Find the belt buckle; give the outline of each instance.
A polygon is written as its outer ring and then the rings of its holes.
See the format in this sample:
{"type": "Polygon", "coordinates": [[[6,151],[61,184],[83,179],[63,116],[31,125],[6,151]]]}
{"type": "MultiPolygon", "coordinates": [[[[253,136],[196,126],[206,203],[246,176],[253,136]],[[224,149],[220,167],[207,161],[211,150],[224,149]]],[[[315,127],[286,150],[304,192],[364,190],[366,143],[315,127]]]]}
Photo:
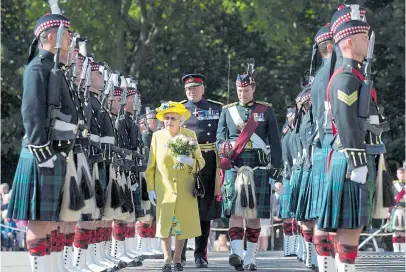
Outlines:
{"type": "Polygon", "coordinates": [[[249,141],[246,146],[247,149],[252,149],[253,147],[253,143],[250,141],[249,141]]]}

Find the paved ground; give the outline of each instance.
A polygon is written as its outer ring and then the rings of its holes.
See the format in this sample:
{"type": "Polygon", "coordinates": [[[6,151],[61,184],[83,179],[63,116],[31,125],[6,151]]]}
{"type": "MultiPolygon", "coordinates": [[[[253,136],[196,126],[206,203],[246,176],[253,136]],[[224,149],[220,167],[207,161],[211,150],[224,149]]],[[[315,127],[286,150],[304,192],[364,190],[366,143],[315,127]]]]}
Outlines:
{"type": "MultiPolygon", "coordinates": [[[[383,272],[385,271],[400,272],[405,272],[405,255],[388,252],[378,253],[370,253],[360,252],[360,256],[358,261],[357,268],[357,272],[372,272],[376,271],[383,272]]],[[[281,251],[259,252],[258,263],[259,271],[290,271],[294,272],[299,271],[312,271],[306,268],[293,257],[288,258],[284,258],[281,251]]],[[[28,254],[25,252],[1,252],[1,272],[30,272],[28,254]]],[[[192,252],[188,251],[188,262],[184,271],[222,271],[220,272],[235,271],[228,266],[228,253],[213,253],[209,254],[210,264],[210,268],[206,269],[198,269],[193,267],[192,258],[192,252]]],[[[143,267],[122,269],[123,272],[138,271],[161,271],[162,260],[145,260],[143,267]]]]}

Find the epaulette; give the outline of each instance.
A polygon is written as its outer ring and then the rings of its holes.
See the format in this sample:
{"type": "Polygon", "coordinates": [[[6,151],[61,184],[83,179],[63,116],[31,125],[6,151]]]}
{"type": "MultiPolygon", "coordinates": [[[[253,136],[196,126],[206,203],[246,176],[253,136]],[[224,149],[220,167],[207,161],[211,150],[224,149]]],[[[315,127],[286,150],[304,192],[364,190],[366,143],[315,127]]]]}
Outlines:
{"type": "Polygon", "coordinates": [[[183,100],[179,102],[179,103],[183,104],[187,102],[189,100],[183,100]]]}
{"type": "Polygon", "coordinates": [[[219,104],[217,105],[223,106],[223,103],[209,99],[206,100],[212,103],[219,104]]]}
{"type": "Polygon", "coordinates": [[[229,108],[238,104],[240,102],[233,102],[235,103],[228,104],[223,106],[223,109],[225,109],[229,108]]]}
{"type": "Polygon", "coordinates": [[[272,107],[272,104],[262,101],[256,101],[256,103],[264,105],[270,107],[272,107]]]}

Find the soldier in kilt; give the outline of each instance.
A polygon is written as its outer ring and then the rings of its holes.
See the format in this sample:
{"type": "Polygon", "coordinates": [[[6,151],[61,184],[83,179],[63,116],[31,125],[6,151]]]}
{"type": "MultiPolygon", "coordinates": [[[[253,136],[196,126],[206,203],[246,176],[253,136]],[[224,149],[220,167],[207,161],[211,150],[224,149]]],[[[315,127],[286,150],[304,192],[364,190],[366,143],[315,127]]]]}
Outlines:
{"type": "Polygon", "coordinates": [[[121,89],[123,89],[120,112],[115,122],[116,134],[116,142],[119,147],[130,151],[131,155],[126,157],[121,164],[116,168],[117,172],[117,179],[121,188],[122,196],[122,204],[118,215],[113,222],[113,236],[112,255],[117,258],[127,263],[132,266],[140,266],[142,263],[139,257],[139,253],[134,251],[134,246],[131,242],[135,236],[135,226],[136,218],[144,215],[140,205],[141,197],[139,186],[131,186],[136,184],[136,180],[134,174],[137,170],[135,164],[140,135],[134,114],[136,114],[134,105],[139,104],[139,93],[134,83],[128,78],[121,76],[121,89]],[[135,194],[132,193],[133,187],[135,190],[135,194]]]}
{"type": "Polygon", "coordinates": [[[294,124],[294,128],[291,134],[290,140],[291,142],[290,151],[292,158],[292,170],[290,184],[291,189],[291,193],[288,204],[288,212],[293,218],[291,227],[293,235],[289,240],[289,247],[297,257],[300,262],[302,261],[303,257],[303,247],[304,243],[301,235],[300,226],[296,219],[296,214],[299,195],[303,172],[304,162],[303,146],[302,142],[300,138],[300,129],[302,121],[303,113],[301,107],[302,92],[300,92],[295,99],[296,106],[296,110],[294,124]]]}
{"type": "MultiPolygon", "coordinates": [[[[330,75],[330,57],[332,53],[334,45],[333,34],[329,23],[318,31],[314,39],[318,50],[322,58],[322,64],[318,70],[314,78],[311,89],[312,113],[315,119],[317,126],[317,133],[313,143],[312,170],[312,182],[308,208],[309,214],[305,217],[311,225],[308,227],[314,227],[312,232],[310,228],[304,235],[309,240],[313,242],[316,248],[319,271],[322,272],[335,271],[335,267],[334,256],[331,256],[330,250],[326,250],[326,241],[328,241],[328,233],[317,229],[317,221],[320,211],[324,195],[326,185],[327,169],[327,163],[328,155],[331,149],[330,144],[333,138],[331,124],[326,118],[326,114],[329,110],[325,108],[326,89],[330,75]]],[[[328,244],[327,249],[331,246],[328,244]]]]}
{"type": "Polygon", "coordinates": [[[331,22],[334,40],[341,50],[343,57],[342,67],[334,73],[328,85],[326,98],[331,107],[330,117],[333,122],[333,129],[336,133],[333,142],[333,150],[329,164],[329,169],[326,192],[319,217],[318,228],[324,230],[337,232],[336,243],[336,265],[338,271],[355,271],[355,263],[358,251],[359,238],[363,228],[369,224],[369,207],[368,198],[370,193],[367,182],[367,174],[373,178],[375,174],[373,159],[375,155],[384,152],[384,147],[379,136],[375,135],[370,129],[366,130],[366,125],[373,126],[363,116],[370,113],[361,112],[362,106],[371,103],[373,97],[364,97],[360,95],[366,91],[361,79],[362,73],[362,62],[367,55],[369,42],[368,34],[371,27],[363,19],[364,15],[358,6],[348,6],[335,13],[331,22]],[[346,16],[342,17],[343,12],[346,16]]]}
{"type": "Polygon", "coordinates": [[[290,108],[287,110],[286,123],[282,132],[283,136],[281,140],[282,152],[282,157],[284,166],[283,175],[283,181],[282,194],[280,198],[280,205],[279,218],[283,219],[282,226],[284,238],[284,257],[295,255],[292,246],[290,245],[294,238],[292,230],[292,216],[289,212],[289,200],[291,196],[291,188],[290,181],[292,170],[293,163],[291,149],[291,141],[290,139],[293,132],[296,108],[290,108]]]}
{"type": "MultiPolygon", "coordinates": [[[[270,198],[271,190],[269,181],[278,179],[282,167],[281,152],[281,145],[279,135],[279,128],[274,114],[271,105],[254,99],[255,85],[253,63],[249,63],[248,73],[237,76],[236,84],[239,101],[228,105],[224,106],[220,118],[217,133],[217,146],[221,159],[221,168],[225,169],[224,182],[221,187],[222,192],[223,210],[225,216],[230,217],[229,226],[229,232],[231,243],[232,253],[229,258],[229,262],[237,271],[250,270],[256,270],[256,255],[260,230],[260,218],[270,218],[270,198]],[[248,247],[243,261],[243,255],[244,221],[246,221],[245,235],[248,247]],[[238,151],[233,150],[230,158],[228,151],[232,145],[240,146],[238,151]],[[247,133],[253,134],[248,141],[247,133]],[[266,146],[266,142],[270,147],[270,153],[266,146]]],[[[276,186],[281,190],[281,183],[277,182],[276,186]]]]}
{"type": "Polygon", "coordinates": [[[300,95],[300,100],[298,107],[301,111],[302,116],[299,131],[300,138],[303,149],[302,153],[303,161],[303,170],[300,185],[297,203],[297,207],[295,215],[295,219],[299,222],[301,231],[300,231],[299,235],[301,235],[300,240],[301,246],[303,250],[303,261],[307,267],[315,267],[317,263],[316,253],[312,241],[312,223],[305,219],[308,212],[309,203],[312,184],[312,155],[313,151],[312,144],[315,133],[316,126],[315,124],[314,117],[311,112],[312,101],[311,101],[310,96],[311,84],[307,84],[304,88],[300,95]]]}
{"type": "MultiPolygon", "coordinates": [[[[184,122],[184,126],[196,132],[197,139],[204,159],[206,163],[205,167],[201,171],[202,182],[205,189],[205,193],[204,197],[198,199],[198,203],[202,235],[195,238],[195,253],[194,251],[195,264],[197,268],[208,268],[207,249],[208,241],[210,233],[210,221],[221,217],[221,202],[216,199],[219,180],[219,162],[215,145],[218,122],[222,108],[222,103],[208,99],[204,96],[205,90],[204,82],[205,76],[198,74],[189,74],[182,77],[182,81],[185,88],[186,95],[188,99],[181,102],[192,113],[191,118],[184,122]]],[[[186,240],[182,256],[183,261],[186,261],[185,251],[186,253],[187,244],[186,240]]]]}
{"type": "Polygon", "coordinates": [[[396,206],[392,207],[390,214],[388,230],[394,234],[392,239],[394,252],[405,252],[405,236],[406,224],[405,220],[406,216],[405,209],[405,181],[406,183],[405,168],[401,167],[397,169],[397,180],[393,180],[393,189],[395,197],[396,206]]]}
{"type": "Polygon", "coordinates": [[[50,255],[51,245],[50,235],[52,229],[56,229],[55,222],[60,220],[60,214],[63,188],[68,166],[66,157],[71,151],[75,142],[78,120],[72,94],[62,73],[59,87],[49,82],[59,76],[50,72],[55,67],[54,56],[57,52],[56,47],[58,28],[62,23],[64,27],[59,52],[59,61],[63,63],[67,62],[70,43],[70,35],[68,31],[70,23],[68,18],[59,14],[51,14],[41,17],[37,22],[34,29],[35,38],[30,48],[29,64],[24,72],[22,106],[22,114],[25,133],[19,160],[13,184],[12,194],[8,208],[8,217],[17,220],[28,220],[28,229],[26,238],[32,271],[51,271],[51,259],[50,255]],[[38,55],[33,58],[39,43],[41,48],[38,55]],[[47,104],[53,100],[57,104],[47,104]],[[52,97],[55,93],[56,97],[52,97]]]}

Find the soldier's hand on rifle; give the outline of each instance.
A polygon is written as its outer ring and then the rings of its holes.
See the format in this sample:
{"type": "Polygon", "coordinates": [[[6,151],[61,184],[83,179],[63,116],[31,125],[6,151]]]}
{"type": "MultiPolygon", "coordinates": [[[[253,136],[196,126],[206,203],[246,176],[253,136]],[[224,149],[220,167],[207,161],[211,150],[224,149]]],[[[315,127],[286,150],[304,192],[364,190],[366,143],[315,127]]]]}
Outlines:
{"type": "Polygon", "coordinates": [[[46,161],[38,165],[39,167],[48,168],[53,168],[54,166],[54,162],[57,158],[55,154],[53,157],[52,157],[46,161]]]}
{"type": "Polygon", "coordinates": [[[366,181],[368,170],[367,166],[361,166],[363,167],[356,168],[352,170],[350,179],[355,182],[362,184],[365,184],[366,182],[366,181]]]}

